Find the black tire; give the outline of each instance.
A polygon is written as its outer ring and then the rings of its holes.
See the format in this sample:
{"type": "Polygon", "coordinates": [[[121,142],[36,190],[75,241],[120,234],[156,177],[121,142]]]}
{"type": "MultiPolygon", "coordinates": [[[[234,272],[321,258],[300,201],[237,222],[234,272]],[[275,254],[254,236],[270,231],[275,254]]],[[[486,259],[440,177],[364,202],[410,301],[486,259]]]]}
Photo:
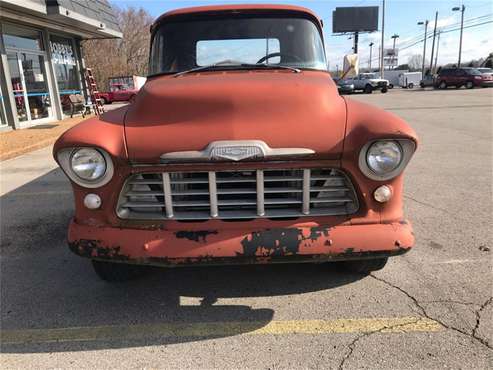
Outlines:
{"type": "Polygon", "coordinates": [[[440,83],[439,81],[438,88],[441,89],[447,89],[447,87],[448,87],[446,82],[445,81],[441,81],[440,83]]]}
{"type": "Polygon", "coordinates": [[[394,85],[393,84],[389,84],[388,87],[388,89],[393,89],[394,87],[394,85]]]}
{"type": "Polygon", "coordinates": [[[420,83],[420,86],[423,90],[425,87],[424,83],[420,83]]]}
{"type": "Polygon", "coordinates": [[[369,94],[371,94],[373,91],[373,87],[369,84],[367,84],[364,89],[364,93],[369,94]]]}
{"type": "Polygon", "coordinates": [[[341,268],[348,272],[362,274],[368,274],[374,271],[382,270],[386,264],[389,258],[377,258],[375,259],[359,260],[349,261],[345,261],[341,262],[341,268]]]}
{"type": "Polygon", "coordinates": [[[474,83],[471,81],[467,81],[465,85],[465,86],[467,89],[471,89],[474,88],[474,83]]]}
{"type": "Polygon", "coordinates": [[[133,103],[135,101],[136,97],[136,95],[132,95],[129,99],[129,103],[133,103]]]}
{"type": "Polygon", "coordinates": [[[101,104],[104,105],[108,104],[105,98],[103,97],[101,97],[100,100],[101,100],[101,104]]]}
{"type": "Polygon", "coordinates": [[[409,83],[408,87],[409,89],[413,89],[414,88],[414,84],[413,83],[409,83]]]}
{"type": "Polygon", "coordinates": [[[387,93],[388,89],[389,88],[385,87],[381,89],[381,93],[387,93]]]}
{"type": "Polygon", "coordinates": [[[122,263],[116,263],[92,260],[92,264],[95,271],[99,278],[105,281],[110,282],[123,282],[131,280],[136,279],[143,276],[149,272],[148,268],[144,266],[126,264],[122,263]]]}

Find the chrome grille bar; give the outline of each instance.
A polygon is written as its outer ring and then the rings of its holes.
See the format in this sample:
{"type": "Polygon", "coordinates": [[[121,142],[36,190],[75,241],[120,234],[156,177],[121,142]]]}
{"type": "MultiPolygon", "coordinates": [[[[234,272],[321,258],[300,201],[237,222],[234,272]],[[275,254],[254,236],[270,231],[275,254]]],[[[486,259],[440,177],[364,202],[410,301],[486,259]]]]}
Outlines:
{"type": "Polygon", "coordinates": [[[349,178],[341,171],[336,169],[303,168],[301,169],[266,169],[181,172],[146,173],[133,175],[126,181],[119,198],[117,213],[120,218],[146,220],[166,219],[183,220],[204,220],[216,218],[220,219],[243,220],[258,218],[287,218],[309,216],[346,215],[358,211],[358,199],[349,178]]]}
{"type": "Polygon", "coordinates": [[[303,193],[302,197],[303,201],[303,205],[302,210],[303,214],[308,215],[310,212],[310,191],[311,181],[310,177],[311,173],[310,169],[304,169],[303,172],[303,193]]]}
{"type": "Polygon", "coordinates": [[[256,173],[256,181],[257,203],[257,215],[261,217],[265,215],[264,194],[264,174],[262,170],[257,170],[256,173]]]}
{"type": "Polygon", "coordinates": [[[162,179],[164,196],[164,200],[166,215],[167,218],[171,218],[174,216],[173,213],[172,193],[171,190],[170,178],[169,173],[164,172],[166,173],[162,173],[162,179]]]}
{"type": "Polygon", "coordinates": [[[210,213],[211,217],[215,218],[218,217],[218,202],[217,193],[216,176],[215,172],[208,172],[209,187],[210,207],[210,213]]]}

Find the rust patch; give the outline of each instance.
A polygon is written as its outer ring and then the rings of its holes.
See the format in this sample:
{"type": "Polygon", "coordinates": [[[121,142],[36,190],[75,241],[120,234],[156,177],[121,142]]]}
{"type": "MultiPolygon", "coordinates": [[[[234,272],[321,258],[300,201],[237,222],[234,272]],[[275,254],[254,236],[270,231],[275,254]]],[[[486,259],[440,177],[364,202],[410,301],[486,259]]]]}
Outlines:
{"type": "Polygon", "coordinates": [[[88,258],[95,258],[116,260],[123,261],[127,261],[130,259],[129,256],[120,253],[120,247],[106,247],[102,246],[100,240],[94,240],[82,239],[69,244],[69,247],[72,252],[80,256],[88,258]]]}
{"type": "Polygon", "coordinates": [[[243,249],[243,253],[238,256],[276,256],[295,255],[299,252],[300,244],[304,241],[316,242],[322,236],[329,237],[329,228],[319,226],[310,228],[310,233],[306,238],[303,234],[303,229],[291,228],[266,230],[261,232],[254,232],[250,235],[244,238],[241,242],[243,249]]]}
{"type": "Polygon", "coordinates": [[[206,239],[208,235],[214,234],[218,234],[218,231],[214,230],[210,231],[211,230],[206,230],[202,231],[179,231],[175,233],[176,238],[183,239],[187,239],[193,241],[206,243],[206,239]]]}

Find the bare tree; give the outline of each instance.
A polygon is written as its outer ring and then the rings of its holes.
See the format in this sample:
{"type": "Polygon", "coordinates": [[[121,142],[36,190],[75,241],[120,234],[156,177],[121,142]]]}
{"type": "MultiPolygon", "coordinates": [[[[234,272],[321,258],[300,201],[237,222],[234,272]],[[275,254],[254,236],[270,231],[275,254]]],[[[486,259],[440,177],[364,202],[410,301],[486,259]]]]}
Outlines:
{"type": "Polygon", "coordinates": [[[153,21],[152,16],[145,10],[141,8],[138,9],[131,7],[124,9],[114,7],[117,14],[119,24],[123,34],[123,39],[101,39],[87,40],[82,43],[83,52],[86,66],[92,68],[94,76],[100,90],[107,89],[108,77],[137,75],[146,76],[149,51],[150,35],[149,29],[153,21]]]}
{"type": "MultiPolygon", "coordinates": [[[[415,54],[411,56],[410,56],[408,60],[408,64],[410,72],[411,71],[417,71],[422,69],[423,56],[419,54],[415,54]]],[[[429,60],[425,60],[425,66],[429,64],[429,60]]]]}

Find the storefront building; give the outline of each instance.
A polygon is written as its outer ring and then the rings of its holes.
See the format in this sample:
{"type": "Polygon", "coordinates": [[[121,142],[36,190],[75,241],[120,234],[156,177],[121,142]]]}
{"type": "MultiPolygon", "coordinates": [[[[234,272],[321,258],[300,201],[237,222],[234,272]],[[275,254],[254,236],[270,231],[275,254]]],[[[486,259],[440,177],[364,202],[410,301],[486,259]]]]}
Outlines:
{"type": "Polygon", "coordinates": [[[66,117],[71,109],[68,97],[72,94],[86,94],[83,72],[84,63],[80,45],[81,40],[96,38],[121,38],[122,34],[119,28],[115,14],[107,0],[0,0],[0,130],[18,129],[60,120],[66,117]]]}

